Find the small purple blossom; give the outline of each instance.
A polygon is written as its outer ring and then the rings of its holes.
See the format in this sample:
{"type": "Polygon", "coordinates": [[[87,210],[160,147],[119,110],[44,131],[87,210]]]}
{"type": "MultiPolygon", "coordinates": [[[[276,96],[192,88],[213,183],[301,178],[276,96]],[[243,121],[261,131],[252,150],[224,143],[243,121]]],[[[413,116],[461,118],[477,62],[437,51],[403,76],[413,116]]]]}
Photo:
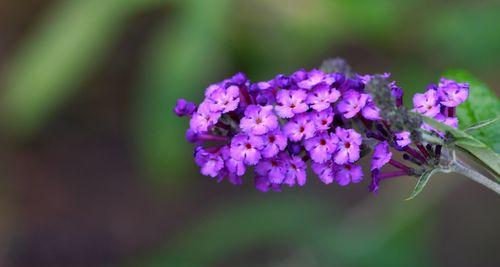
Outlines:
{"type": "Polygon", "coordinates": [[[180,117],[185,116],[190,116],[194,113],[196,109],[196,105],[192,102],[190,102],[184,99],[178,99],[175,107],[174,108],[174,113],[178,116],[180,117]]]}
{"type": "Polygon", "coordinates": [[[332,103],[336,102],[340,96],[340,92],[334,88],[330,88],[328,85],[324,84],[316,87],[308,94],[306,101],[313,109],[317,111],[321,111],[326,109],[330,107],[332,103]]]}
{"type": "Polygon", "coordinates": [[[267,106],[249,105],[245,111],[245,116],[241,120],[240,127],[242,131],[248,134],[258,135],[262,135],[274,130],[278,127],[278,120],[276,116],[273,112],[273,107],[269,105],[267,106]]]}
{"type": "Polygon", "coordinates": [[[325,132],[312,138],[308,139],[304,141],[304,148],[308,151],[310,156],[313,161],[319,163],[323,163],[330,159],[332,154],[336,149],[336,145],[333,141],[331,135],[325,132]]]}
{"type": "Polygon", "coordinates": [[[288,160],[287,169],[285,175],[285,179],[284,183],[290,186],[294,186],[296,184],[300,186],[301,186],[305,185],[306,181],[306,174],[307,164],[299,157],[294,155],[288,158],[288,160]]]}
{"type": "Polygon", "coordinates": [[[255,168],[255,172],[261,176],[268,177],[270,182],[276,184],[280,184],[284,181],[287,168],[286,156],[283,153],[273,158],[263,160],[258,163],[255,168]]]}
{"type": "Polygon", "coordinates": [[[221,115],[219,112],[215,112],[211,111],[210,107],[210,103],[204,101],[198,108],[196,112],[193,115],[190,121],[190,127],[194,133],[198,133],[205,132],[217,122],[221,115]]]}
{"type": "Polygon", "coordinates": [[[410,134],[411,136],[410,132],[406,131],[403,131],[395,134],[396,138],[396,142],[399,147],[404,147],[410,144],[411,143],[410,134]]]}
{"type": "Polygon", "coordinates": [[[415,109],[420,113],[426,116],[433,117],[439,113],[440,111],[440,105],[438,102],[438,98],[437,93],[435,90],[431,89],[426,92],[427,93],[421,94],[418,93],[414,95],[413,100],[413,104],[415,109]]]}
{"type": "Polygon", "coordinates": [[[332,135],[333,142],[336,144],[337,149],[334,158],[335,163],[341,165],[349,162],[353,162],[359,159],[360,153],[360,146],[362,142],[361,135],[352,129],[345,129],[338,127],[335,130],[335,135],[332,135]]]}
{"type": "Polygon", "coordinates": [[[379,120],[381,119],[380,115],[380,111],[378,107],[372,102],[370,101],[363,107],[362,112],[362,116],[367,119],[370,120],[379,120]]]}
{"type": "Polygon", "coordinates": [[[228,87],[227,89],[220,87],[211,92],[210,97],[211,102],[212,102],[210,106],[211,110],[218,112],[226,113],[235,110],[238,106],[239,101],[240,91],[238,87],[233,85],[228,87]]]}
{"type": "Polygon", "coordinates": [[[277,104],[275,108],[277,114],[282,118],[292,118],[295,114],[299,114],[304,112],[308,110],[308,106],[305,102],[307,95],[306,91],[300,90],[280,90],[277,94],[276,100],[277,104]]]}
{"type": "Polygon", "coordinates": [[[332,108],[329,108],[317,113],[316,111],[311,113],[311,118],[317,131],[326,131],[329,129],[332,122],[334,116],[332,108]]]}
{"type": "Polygon", "coordinates": [[[264,148],[263,147],[263,142],[261,138],[257,136],[252,136],[240,134],[232,138],[230,152],[232,158],[238,161],[242,161],[248,165],[256,165],[261,158],[260,149],[264,148]]]}
{"type": "Polygon", "coordinates": [[[308,75],[307,79],[305,79],[297,83],[298,87],[302,89],[309,90],[320,84],[326,84],[327,86],[331,85],[334,81],[333,77],[329,75],[326,75],[323,71],[319,70],[311,70],[308,74],[308,75]]]}
{"type": "Polygon", "coordinates": [[[385,141],[380,143],[375,146],[374,151],[372,158],[371,165],[371,169],[372,171],[377,169],[378,170],[382,168],[383,166],[389,162],[392,156],[392,154],[389,150],[389,146],[387,142],[385,141]]]}
{"type": "Polygon", "coordinates": [[[216,177],[223,168],[224,166],[224,162],[219,152],[212,153],[208,152],[202,147],[197,147],[195,154],[195,161],[197,165],[201,167],[201,174],[212,177],[216,177]]]}
{"type": "Polygon", "coordinates": [[[320,163],[312,162],[311,166],[313,171],[319,178],[324,184],[330,184],[334,181],[335,177],[334,178],[335,172],[334,167],[332,162],[330,161],[329,161],[325,163],[320,163]]]}
{"type": "Polygon", "coordinates": [[[277,155],[279,152],[284,150],[287,144],[287,139],[285,135],[279,130],[275,130],[266,134],[266,135],[262,137],[264,145],[262,150],[261,153],[264,158],[271,158],[277,155]]]}
{"type": "Polygon", "coordinates": [[[335,176],[335,180],[339,185],[344,186],[345,186],[351,183],[358,183],[362,180],[363,176],[363,172],[361,166],[357,165],[349,164],[345,164],[347,165],[338,165],[336,168],[335,176]]]}
{"type": "Polygon", "coordinates": [[[315,133],[315,129],[313,121],[311,119],[309,114],[299,114],[286,123],[283,128],[283,133],[292,141],[296,142],[302,140],[303,138],[307,139],[313,137],[315,133]]]}
{"type": "Polygon", "coordinates": [[[342,100],[337,104],[337,108],[341,114],[343,114],[345,118],[351,118],[357,115],[363,107],[365,107],[366,103],[368,99],[368,95],[366,94],[361,94],[356,91],[352,90],[349,90],[343,94],[342,100]]]}
{"type": "Polygon", "coordinates": [[[469,83],[457,83],[456,81],[447,79],[445,78],[441,78],[438,87],[437,92],[440,99],[440,103],[445,106],[450,107],[455,107],[462,103],[467,99],[469,91],[469,83]]]}

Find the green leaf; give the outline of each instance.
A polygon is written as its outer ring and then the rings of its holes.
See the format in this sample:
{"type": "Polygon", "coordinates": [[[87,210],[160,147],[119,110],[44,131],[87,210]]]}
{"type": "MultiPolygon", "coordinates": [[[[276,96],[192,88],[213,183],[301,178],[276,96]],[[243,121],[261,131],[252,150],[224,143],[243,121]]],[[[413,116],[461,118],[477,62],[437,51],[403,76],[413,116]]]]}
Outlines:
{"type": "Polygon", "coordinates": [[[469,154],[472,158],[485,167],[498,177],[500,173],[500,156],[485,144],[463,131],[451,127],[433,119],[425,116],[422,116],[423,121],[436,129],[440,131],[446,132],[452,135],[455,139],[452,144],[459,148],[461,150],[469,154]]]}
{"type": "MultiPolygon", "coordinates": [[[[488,86],[466,71],[458,70],[454,70],[445,73],[443,76],[447,78],[456,80],[458,82],[467,82],[470,86],[469,97],[465,102],[457,107],[457,115],[461,128],[465,128],[469,125],[473,125],[494,118],[498,118],[500,115],[500,101],[494,93],[488,86]]],[[[500,127],[493,127],[495,128],[482,129],[478,129],[471,133],[473,136],[493,148],[494,151],[499,152],[500,150],[500,139],[497,137],[500,136],[500,127]]]]}
{"type": "Polygon", "coordinates": [[[472,136],[461,130],[452,127],[438,121],[432,118],[425,116],[421,116],[424,122],[437,130],[450,134],[454,139],[454,143],[461,143],[466,144],[470,146],[482,147],[486,147],[486,144],[483,143],[472,136]]]}
{"type": "Polygon", "coordinates": [[[414,189],[408,198],[404,200],[410,200],[416,197],[423,189],[426,185],[431,176],[437,172],[441,171],[440,170],[436,168],[437,169],[432,169],[425,172],[421,175],[414,189]]]}
{"type": "Polygon", "coordinates": [[[467,153],[477,162],[481,164],[487,168],[491,172],[495,175],[497,180],[500,175],[500,156],[488,147],[482,148],[474,146],[464,143],[456,143],[457,147],[461,150],[467,153]]]}
{"type": "Polygon", "coordinates": [[[471,125],[464,129],[464,131],[468,133],[479,129],[483,130],[484,127],[486,127],[490,126],[494,124],[500,120],[500,117],[495,117],[497,118],[494,118],[482,121],[479,122],[471,125]]]}

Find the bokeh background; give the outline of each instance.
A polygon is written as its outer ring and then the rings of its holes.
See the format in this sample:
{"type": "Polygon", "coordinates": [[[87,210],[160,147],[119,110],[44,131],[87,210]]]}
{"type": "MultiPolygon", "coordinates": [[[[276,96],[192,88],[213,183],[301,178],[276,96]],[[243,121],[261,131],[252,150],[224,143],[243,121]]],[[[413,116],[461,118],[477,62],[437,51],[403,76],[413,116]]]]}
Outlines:
{"type": "Polygon", "coordinates": [[[285,189],[283,193],[263,194],[255,191],[249,180],[243,187],[220,184],[200,175],[191,157],[192,147],[183,140],[188,121],[175,117],[171,111],[177,97],[199,100],[205,87],[243,70],[252,80],[269,79],[276,74],[318,66],[324,58],[340,56],[347,59],[358,73],[390,72],[409,95],[438,79],[440,73],[450,69],[467,69],[495,89],[500,82],[500,1],[299,0],[0,0],[0,266],[14,267],[35,266],[292,266],[500,266],[499,197],[460,176],[437,176],[416,200],[404,202],[415,183],[409,177],[384,183],[378,196],[367,193],[368,181],[347,187],[321,185],[316,179],[310,179],[306,188],[285,189]]]}

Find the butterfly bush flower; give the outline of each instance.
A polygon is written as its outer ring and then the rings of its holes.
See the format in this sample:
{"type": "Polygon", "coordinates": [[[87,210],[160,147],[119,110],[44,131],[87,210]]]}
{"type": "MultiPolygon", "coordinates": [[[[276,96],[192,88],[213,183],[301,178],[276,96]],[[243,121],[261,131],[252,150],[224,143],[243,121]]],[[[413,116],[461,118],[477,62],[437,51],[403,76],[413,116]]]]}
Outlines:
{"type": "Polygon", "coordinates": [[[308,110],[308,106],[305,102],[307,95],[306,91],[300,90],[280,90],[277,94],[276,100],[277,102],[276,108],[276,113],[282,118],[292,118],[295,114],[299,114],[304,112],[308,110]]]}
{"type": "MultiPolygon", "coordinates": [[[[363,182],[363,169],[359,162],[362,157],[371,157],[371,167],[365,171],[370,173],[369,191],[377,193],[383,180],[405,176],[417,176],[439,164],[441,145],[423,141],[422,134],[432,135],[436,138],[444,138],[444,134],[423,123],[420,115],[410,112],[403,104],[403,89],[390,79],[390,74],[386,73],[379,75],[356,75],[344,62],[333,60],[327,68],[309,70],[299,70],[289,75],[279,74],[270,80],[252,82],[242,73],[209,86],[205,91],[205,99],[198,105],[180,98],[174,108],[175,115],[190,117],[189,128],[186,132],[186,139],[195,145],[194,160],[203,175],[211,177],[219,182],[227,181],[235,185],[244,184],[247,176],[252,177],[255,187],[262,192],[281,191],[284,186],[304,186],[307,181],[307,171],[309,167],[321,182],[328,185],[333,183],[342,186],[363,182]]],[[[455,107],[465,101],[468,95],[468,84],[442,78],[439,83],[429,85],[423,93],[413,95],[413,110],[453,127],[458,127],[455,107]]]]}
{"type": "Polygon", "coordinates": [[[276,116],[273,112],[273,107],[269,105],[266,106],[250,105],[246,108],[244,115],[245,115],[241,120],[240,127],[244,133],[255,135],[262,135],[274,130],[278,127],[278,120],[276,116]]]}

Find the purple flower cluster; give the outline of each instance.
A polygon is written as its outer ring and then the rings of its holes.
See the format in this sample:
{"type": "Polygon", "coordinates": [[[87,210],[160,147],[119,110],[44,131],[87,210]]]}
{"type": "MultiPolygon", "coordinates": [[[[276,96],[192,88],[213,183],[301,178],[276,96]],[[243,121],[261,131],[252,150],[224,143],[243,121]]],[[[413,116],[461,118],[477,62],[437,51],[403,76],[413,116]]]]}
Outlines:
{"type": "MultiPolygon", "coordinates": [[[[342,186],[363,181],[363,172],[358,160],[373,148],[370,191],[377,192],[381,180],[394,177],[419,174],[419,167],[434,164],[439,160],[440,147],[412,141],[409,129],[395,131],[372,96],[365,88],[372,79],[389,79],[390,74],[376,75],[345,75],[341,73],[327,73],[315,69],[310,71],[300,70],[288,76],[280,74],[271,80],[251,83],[244,74],[240,73],[219,83],[211,85],[206,89],[204,100],[197,106],[182,99],[178,101],[174,111],[177,115],[190,117],[190,126],[186,134],[187,140],[197,145],[194,154],[195,162],[201,169],[201,173],[221,181],[225,179],[236,185],[242,184],[244,174],[253,169],[256,188],[262,191],[279,191],[283,185],[302,186],[306,183],[308,164],[323,183],[328,184],[335,182],[342,186]],[[411,167],[394,159],[392,151],[404,153],[403,159],[417,167],[411,167]],[[382,173],[382,167],[388,164],[395,167],[396,171],[382,173]]],[[[431,85],[425,94],[416,94],[413,99],[415,111],[456,127],[455,107],[467,99],[468,85],[441,78],[439,85],[431,85]]],[[[389,96],[398,108],[402,106],[403,90],[393,82],[388,83],[389,96]]]]}
{"type": "MultiPolygon", "coordinates": [[[[467,99],[468,95],[469,87],[467,83],[459,83],[442,77],[440,81],[437,85],[433,84],[429,85],[427,91],[422,94],[415,94],[413,100],[414,110],[426,116],[431,117],[449,126],[456,128],[458,127],[458,120],[456,116],[456,107],[467,99]]],[[[428,125],[424,124],[423,126],[426,130],[435,132],[441,135],[443,133],[440,133],[428,125]]]]}

